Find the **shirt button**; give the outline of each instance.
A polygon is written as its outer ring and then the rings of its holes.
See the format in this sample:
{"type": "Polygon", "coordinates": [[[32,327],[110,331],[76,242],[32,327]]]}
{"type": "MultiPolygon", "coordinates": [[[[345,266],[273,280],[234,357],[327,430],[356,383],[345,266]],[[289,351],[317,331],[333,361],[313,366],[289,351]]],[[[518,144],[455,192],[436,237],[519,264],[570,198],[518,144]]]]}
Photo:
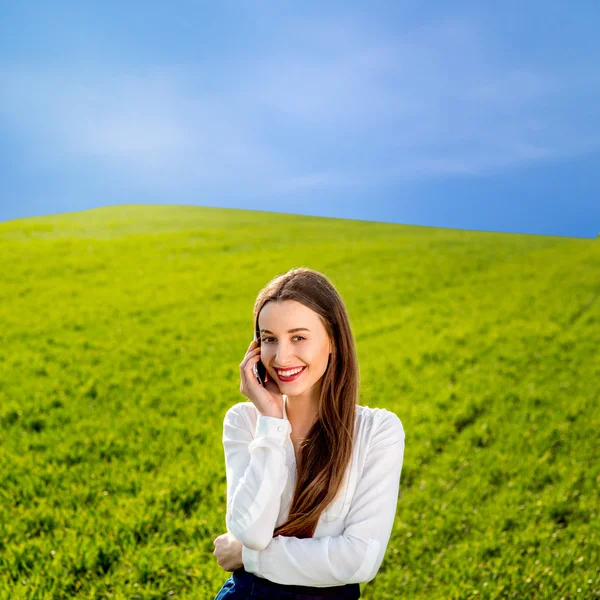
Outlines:
{"type": "Polygon", "coordinates": [[[277,429],[279,429],[277,430],[281,432],[282,431],[282,427],[280,426],[279,425],[277,429]]]}

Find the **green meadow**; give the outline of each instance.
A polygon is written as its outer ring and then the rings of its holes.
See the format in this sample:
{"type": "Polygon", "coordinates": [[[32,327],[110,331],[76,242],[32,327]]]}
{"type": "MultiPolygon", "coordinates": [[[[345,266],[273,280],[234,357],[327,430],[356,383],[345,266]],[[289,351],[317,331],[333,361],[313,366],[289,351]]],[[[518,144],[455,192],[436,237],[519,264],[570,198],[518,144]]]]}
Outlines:
{"type": "Polygon", "coordinates": [[[431,598],[600,598],[600,441],[600,240],[483,232],[189,206],[125,205],[0,223],[0,599],[213,599],[228,575],[213,557],[213,539],[225,532],[225,465],[221,439],[224,411],[244,398],[239,391],[239,365],[252,338],[252,308],[257,293],[271,278],[296,266],[307,266],[327,274],[346,302],[358,350],[361,381],[360,404],[393,410],[405,425],[406,447],[396,519],[386,556],[376,579],[360,586],[364,599],[431,598]]]}

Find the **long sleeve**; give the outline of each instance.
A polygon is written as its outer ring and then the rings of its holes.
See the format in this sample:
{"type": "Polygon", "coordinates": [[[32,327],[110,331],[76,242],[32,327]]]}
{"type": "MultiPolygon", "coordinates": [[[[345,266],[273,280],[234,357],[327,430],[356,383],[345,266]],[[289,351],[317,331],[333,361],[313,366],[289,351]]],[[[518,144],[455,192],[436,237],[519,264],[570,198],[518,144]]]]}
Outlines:
{"type": "Polygon", "coordinates": [[[245,546],[251,549],[260,550],[266,547],[272,538],[280,508],[281,496],[287,481],[288,474],[284,444],[291,431],[290,420],[258,415],[254,434],[247,419],[243,405],[239,403],[228,410],[225,416],[223,428],[223,442],[226,466],[227,496],[226,526],[228,531],[245,546]]]}
{"type": "Polygon", "coordinates": [[[344,532],[340,535],[315,538],[301,538],[281,536],[274,537],[266,548],[260,551],[243,546],[241,555],[245,570],[277,583],[325,587],[350,583],[364,583],[373,579],[381,566],[391,533],[396,512],[405,444],[405,435],[401,420],[392,412],[383,410],[369,446],[363,471],[346,518],[344,532]]]}

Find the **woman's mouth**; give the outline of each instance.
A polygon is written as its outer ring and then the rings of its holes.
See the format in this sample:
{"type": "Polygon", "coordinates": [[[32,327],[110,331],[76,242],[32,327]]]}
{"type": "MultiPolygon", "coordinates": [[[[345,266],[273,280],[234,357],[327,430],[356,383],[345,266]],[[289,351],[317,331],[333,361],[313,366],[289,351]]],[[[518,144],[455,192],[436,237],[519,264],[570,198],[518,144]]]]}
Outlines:
{"type": "Polygon", "coordinates": [[[296,380],[303,373],[306,368],[307,367],[302,367],[302,370],[298,372],[286,377],[280,374],[280,372],[276,370],[277,375],[280,381],[285,382],[290,382],[296,380]]]}

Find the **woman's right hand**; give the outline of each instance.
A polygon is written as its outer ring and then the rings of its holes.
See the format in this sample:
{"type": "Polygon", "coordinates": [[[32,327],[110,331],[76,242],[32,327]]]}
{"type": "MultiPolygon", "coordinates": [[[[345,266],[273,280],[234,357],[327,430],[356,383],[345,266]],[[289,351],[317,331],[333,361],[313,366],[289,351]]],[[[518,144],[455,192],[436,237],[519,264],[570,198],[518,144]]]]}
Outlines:
{"type": "Polygon", "coordinates": [[[271,416],[282,419],[283,417],[283,399],[282,394],[277,384],[269,377],[264,387],[259,383],[254,374],[253,369],[254,365],[260,360],[260,348],[257,341],[253,339],[240,366],[240,375],[241,381],[240,388],[240,392],[250,400],[257,408],[260,414],[264,416],[271,416]]]}

